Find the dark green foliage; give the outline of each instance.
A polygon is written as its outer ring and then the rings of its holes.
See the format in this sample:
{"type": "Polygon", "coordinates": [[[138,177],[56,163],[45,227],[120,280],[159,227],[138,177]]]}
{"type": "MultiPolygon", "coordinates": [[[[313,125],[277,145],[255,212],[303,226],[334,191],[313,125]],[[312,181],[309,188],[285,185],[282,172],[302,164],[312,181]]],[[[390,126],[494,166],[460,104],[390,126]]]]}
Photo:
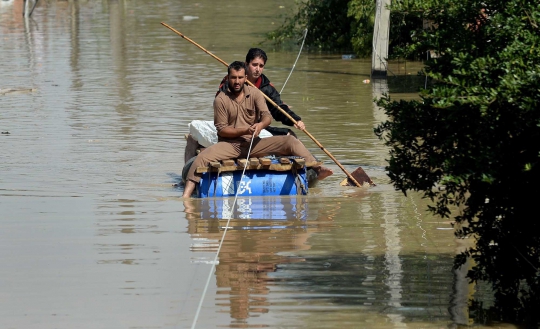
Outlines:
{"type": "MultiPolygon", "coordinates": [[[[267,38],[277,44],[282,44],[289,40],[302,40],[303,30],[308,27],[309,32],[305,42],[306,45],[325,51],[346,51],[353,50],[359,57],[366,57],[371,55],[372,49],[376,4],[376,0],[308,0],[304,2],[297,2],[298,8],[295,15],[286,17],[283,25],[268,34],[267,38]]],[[[394,58],[403,57],[411,58],[419,56],[419,51],[414,51],[410,46],[417,31],[422,29],[422,17],[417,13],[412,14],[405,12],[392,12],[391,15],[389,47],[390,57],[394,58]]]]}
{"type": "Polygon", "coordinates": [[[280,44],[289,39],[301,39],[304,29],[308,27],[308,33],[306,39],[305,44],[325,51],[352,50],[351,37],[351,31],[354,20],[347,15],[347,4],[349,0],[308,0],[304,2],[297,1],[298,7],[298,11],[294,16],[286,17],[283,25],[275,31],[269,33],[267,37],[275,43],[280,44]]]}
{"type": "Polygon", "coordinates": [[[495,309],[504,320],[527,322],[536,326],[540,318],[540,221],[538,213],[536,189],[540,186],[540,5],[538,1],[515,0],[431,0],[394,2],[394,10],[404,13],[412,13],[433,23],[433,28],[416,32],[408,51],[414,52],[432,50],[441,56],[427,61],[426,72],[432,80],[432,87],[421,92],[421,100],[394,102],[387,96],[378,101],[390,119],[377,127],[375,132],[390,147],[389,174],[396,189],[421,191],[434,202],[431,211],[444,217],[451,215],[451,209],[458,207],[460,213],[455,219],[460,225],[457,236],[475,238],[475,246],[455,260],[458,267],[469,256],[477,263],[468,275],[473,280],[487,280],[493,285],[496,299],[495,309]]]}
{"type": "Polygon", "coordinates": [[[362,57],[370,56],[372,51],[373,37],[375,14],[375,9],[376,5],[374,0],[351,0],[348,4],[348,15],[355,19],[354,30],[352,30],[352,37],[351,41],[356,54],[362,57]]]}
{"type": "Polygon", "coordinates": [[[391,17],[389,39],[389,59],[404,58],[418,60],[422,60],[426,58],[424,49],[418,49],[414,46],[417,39],[418,32],[423,30],[423,19],[419,15],[411,14],[407,12],[393,11],[391,9],[391,17]]]}

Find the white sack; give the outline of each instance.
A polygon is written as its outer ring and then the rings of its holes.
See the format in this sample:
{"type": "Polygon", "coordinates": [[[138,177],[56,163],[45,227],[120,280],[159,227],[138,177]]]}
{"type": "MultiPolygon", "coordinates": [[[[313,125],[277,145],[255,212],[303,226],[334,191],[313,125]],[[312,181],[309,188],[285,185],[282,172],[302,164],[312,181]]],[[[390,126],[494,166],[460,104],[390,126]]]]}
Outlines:
{"type": "MultiPolygon", "coordinates": [[[[218,141],[217,131],[214,125],[213,121],[194,120],[188,124],[189,128],[189,132],[192,136],[198,143],[204,147],[208,147],[214,144],[218,141]]],[[[271,137],[272,136],[267,130],[263,129],[258,136],[261,138],[271,137]]]]}

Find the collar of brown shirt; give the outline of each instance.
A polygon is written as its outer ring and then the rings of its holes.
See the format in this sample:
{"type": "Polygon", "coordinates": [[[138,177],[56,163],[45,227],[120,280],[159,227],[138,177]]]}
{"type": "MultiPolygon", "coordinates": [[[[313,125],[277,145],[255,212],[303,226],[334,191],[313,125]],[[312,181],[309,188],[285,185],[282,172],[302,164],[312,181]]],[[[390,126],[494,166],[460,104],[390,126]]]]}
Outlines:
{"type": "Polygon", "coordinates": [[[236,128],[242,128],[253,125],[254,123],[259,122],[263,116],[272,116],[268,110],[265,99],[258,90],[245,84],[244,89],[244,96],[242,100],[238,101],[232,98],[235,96],[229,90],[219,93],[214,100],[214,125],[216,126],[219,141],[247,141],[251,139],[250,135],[243,136],[233,139],[227,139],[219,137],[219,131],[228,126],[236,128]]]}

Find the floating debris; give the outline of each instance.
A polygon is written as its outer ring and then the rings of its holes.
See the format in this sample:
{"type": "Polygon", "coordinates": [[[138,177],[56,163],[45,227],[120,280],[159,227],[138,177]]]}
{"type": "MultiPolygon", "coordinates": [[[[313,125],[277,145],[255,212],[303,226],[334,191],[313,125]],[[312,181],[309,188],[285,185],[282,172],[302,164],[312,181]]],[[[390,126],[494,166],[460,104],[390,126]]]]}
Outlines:
{"type": "Polygon", "coordinates": [[[0,95],[13,94],[19,94],[30,93],[35,91],[37,90],[33,88],[29,88],[15,89],[9,88],[7,89],[0,89],[0,95]]]}

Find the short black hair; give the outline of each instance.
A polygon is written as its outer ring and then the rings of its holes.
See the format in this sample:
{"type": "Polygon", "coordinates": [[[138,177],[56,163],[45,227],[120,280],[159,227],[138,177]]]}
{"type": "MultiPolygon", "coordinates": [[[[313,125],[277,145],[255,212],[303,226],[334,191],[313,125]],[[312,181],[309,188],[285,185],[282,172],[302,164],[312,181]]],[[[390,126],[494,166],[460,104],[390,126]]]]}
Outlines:
{"type": "Polygon", "coordinates": [[[233,61],[228,67],[228,75],[230,75],[231,69],[238,71],[242,69],[245,71],[243,72],[247,72],[246,66],[244,62],[238,61],[233,61]]]}
{"type": "Polygon", "coordinates": [[[262,49],[258,48],[250,48],[246,56],[246,63],[249,63],[254,59],[258,57],[262,58],[265,64],[266,64],[267,59],[267,55],[266,54],[262,49]]]}

